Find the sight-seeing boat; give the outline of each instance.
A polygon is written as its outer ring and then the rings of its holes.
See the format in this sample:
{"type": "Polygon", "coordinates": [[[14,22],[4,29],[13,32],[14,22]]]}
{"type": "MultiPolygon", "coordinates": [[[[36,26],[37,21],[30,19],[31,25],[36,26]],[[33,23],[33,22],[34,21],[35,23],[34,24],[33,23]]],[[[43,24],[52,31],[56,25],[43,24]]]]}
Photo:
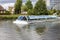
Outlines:
{"type": "Polygon", "coordinates": [[[35,23],[47,21],[51,21],[57,18],[57,16],[53,15],[37,15],[39,16],[33,15],[29,15],[31,16],[20,16],[14,21],[12,22],[15,24],[19,26],[26,26],[26,25],[35,23]]]}

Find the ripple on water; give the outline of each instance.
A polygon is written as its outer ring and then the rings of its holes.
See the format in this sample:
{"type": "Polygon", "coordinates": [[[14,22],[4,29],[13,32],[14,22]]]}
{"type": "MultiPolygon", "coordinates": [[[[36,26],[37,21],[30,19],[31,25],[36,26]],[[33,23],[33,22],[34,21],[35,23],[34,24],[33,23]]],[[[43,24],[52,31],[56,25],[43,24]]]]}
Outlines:
{"type": "Polygon", "coordinates": [[[12,23],[12,21],[2,21],[0,22],[0,38],[1,40],[60,40],[60,23],[53,23],[52,21],[51,23],[47,22],[46,23],[36,23],[36,24],[32,24],[22,28],[18,27],[12,23]],[[47,31],[45,31],[46,27],[49,29],[47,31]],[[42,35],[39,35],[42,32],[42,35]],[[38,25],[37,24],[38,24],[38,25]],[[44,31],[45,31],[45,32],[44,31]],[[44,34],[43,33],[44,33],[44,34]]]}

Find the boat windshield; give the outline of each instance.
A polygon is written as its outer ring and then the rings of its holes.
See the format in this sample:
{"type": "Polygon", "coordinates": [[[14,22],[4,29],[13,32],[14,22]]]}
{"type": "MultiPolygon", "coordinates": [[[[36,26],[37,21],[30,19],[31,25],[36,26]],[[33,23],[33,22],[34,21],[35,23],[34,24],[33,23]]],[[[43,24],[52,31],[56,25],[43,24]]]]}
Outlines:
{"type": "Polygon", "coordinates": [[[19,15],[18,20],[27,20],[25,16],[20,16],[19,15]]]}

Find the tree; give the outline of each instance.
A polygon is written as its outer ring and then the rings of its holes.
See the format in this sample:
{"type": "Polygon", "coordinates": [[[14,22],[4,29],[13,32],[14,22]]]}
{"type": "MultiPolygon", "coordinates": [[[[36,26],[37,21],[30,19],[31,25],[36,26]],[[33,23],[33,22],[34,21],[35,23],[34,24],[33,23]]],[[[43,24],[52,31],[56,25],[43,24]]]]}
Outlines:
{"type": "Polygon", "coordinates": [[[37,15],[48,15],[48,13],[45,2],[44,0],[38,0],[36,4],[35,5],[34,10],[34,14],[37,15]]]}
{"type": "Polygon", "coordinates": [[[22,5],[21,10],[23,11],[27,11],[27,9],[28,9],[26,5],[22,5]]]}
{"type": "Polygon", "coordinates": [[[27,2],[25,4],[27,7],[28,8],[27,11],[30,9],[33,9],[33,6],[30,0],[27,0],[27,2]]]}
{"type": "Polygon", "coordinates": [[[22,0],[16,0],[14,12],[16,14],[22,13],[21,12],[22,0]]]}

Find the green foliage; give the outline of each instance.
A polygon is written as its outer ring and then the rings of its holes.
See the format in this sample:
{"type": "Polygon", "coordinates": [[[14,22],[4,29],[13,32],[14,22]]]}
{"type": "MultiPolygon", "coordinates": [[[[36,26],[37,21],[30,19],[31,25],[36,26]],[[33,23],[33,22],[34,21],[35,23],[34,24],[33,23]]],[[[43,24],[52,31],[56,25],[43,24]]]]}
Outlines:
{"type": "Polygon", "coordinates": [[[29,9],[27,13],[29,14],[27,15],[33,15],[33,10],[31,9],[29,9]]]}
{"type": "Polygon", "coordinates": [[[60,15],[60,10],[57,10],[57,15],[60,15]]]}
{"type": "Polygon", "coordinates": [[[6,11],[5,15],[9,15],[12,14],[8,11],[6,11]]]}
{"type": "Polygon", "coordinates": [[[15,14],[19,13],[17,14],[21,13],[21,12],[22,0],[16,0],[14,12],[15,14]]]}
{"type": "Polygon", "coordinates": [[[24,4],[27,6],[27,12],[29,9],[33,9],[33,6],[30,0],[26,0],[28,1],[24,4]]]}
{"type": "Polygon", "coordinates": [[[38,0],[34,8],[34,11],[35,15],[48,15],[48,12],[46,6],[45,1],[41,0],[38,0]]]}
{"type": "Polygon", "coordinates": [[[58,11],[54,9],[55,10],[49,10],[49,15],[52,15],[58,11]]]}
{"type": "Polygon", "coordinates": [[[23,11],[27,11],[28,9],[26,5],[22,5],[21,10],[23,11]]]}
{"type": "Polygon", "coordinates": [[[0,20],[8,20],[17,19],[18,16],[21,16],[19,15],[0,15],[0,20]]]}
{"type": "Polygon", "coordinates": [[[10,15],[11,13],[9,11],[5,11],[5,13],[0,13],[0,15],[10,15]]]}

